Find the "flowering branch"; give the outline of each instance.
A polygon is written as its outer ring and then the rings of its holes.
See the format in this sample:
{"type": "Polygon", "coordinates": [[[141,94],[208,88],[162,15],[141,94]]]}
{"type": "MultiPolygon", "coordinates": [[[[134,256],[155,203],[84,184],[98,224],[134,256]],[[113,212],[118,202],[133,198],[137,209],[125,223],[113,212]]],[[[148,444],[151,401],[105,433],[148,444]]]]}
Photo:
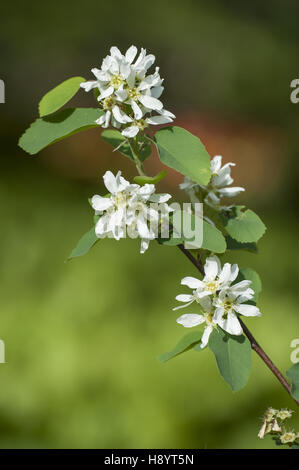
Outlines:
{"type": "MultiPolygon", "coordinates": [[[[241,318],[238,319],[246,336],[249,339],[252,349],[256,352],[266,365],[276,377],[288,393],[294,400],[299,407],[299,401],[292,397],[291,392],[291,386],[269,357],[258,343],[254,337],[241,318]]],[[[192,263],[200,272],[200,273],[204,275],[204,270],[201,262],[196,259],[183,245],[178,245],[179,248],[183,253],[192,263]]]]}
{"type": "Polygon", "coordinates": [[[39,117],[20,138],[19,146],[32,155],[63,138],[92,127],[103,128],[102,139],[135,164],[138,173],[132,184],[122,176],[120,171],[115,175],[109,170],[104,173],[103,180],[108,193],[104,196],[96,194],[88,200],[94,211],[93,226],[80,240],[68,259],[86,254],[99,240],[109,237],[119,240],[127,236],[141,239],[140,253],[144,253],[152,240],[157,239],[159,243],[172,246],[176,245],[202,275],[202,280],[187,275],[180,283],[192,290],[190,294],[183,293],[176,296],[176,300],[181,303],[175,310],[193,305],[200,312],[183,314],[176,321],[185,328],[200,327],[184,336],[172,351],[161,356],[163,361],[194,348],[199,352],[207,347],[214,353],[220,374],[235,392],[246,385],[251,370],[252,350],[256,352],[290,395],[299,405],[299,363],[287,370],[287,376],[293,382],[291,386],[259,345],[240,317],[260,317],[261,313],[256,304],[261,288],[261,281],[257,273],[249,268],[239,269],[238,264],[221,263],[219,256],[230,250],[245,250],[257,253],[257,241],[264,235],[266,227],[256,213],[240,205],[222,205],[222,198],[233,198],[245,190],[242,186],[232,186],[231,168],[236,165],[231,162],[222,164],[222,157],[218,155],[211,158],[200,139],[183,128],[176,126],[168,126],[158,130],[151,138],[148,134],[151,126],[171,123],[176,116],[165,108],[160,98],[164,89],[164,80],[160,77],[159,66],[149,72],[155,61],[155,56],[141,49],[139,55],[136,46],[131,46],[124,55],[117,47],[112,47],[109,54],[103,59],[101,67],[91,69],[95,79],[87,82],[83,77],[73,77],[63,82],[45,95],[39,105],[39,117]],[[155,184],[166,175],[165,169],[153,177],[146,175],[142,164],[152,153],[152,144],[156,146],[158,156],[163,164],[179,172],[185,178],[179,187],[189,195],[190,202],[186,213],[189,218],[187,232],[195,225],[191,238],[184,233],[176,215],[182,216],[185,211],[168,204],[171,194],[157,194],[155,184]],[[77,108],[61,109],[81,87],[87,92],[93,90],[97,108],[77,108]],[[191,253],[193,249],[201,253],[196,256],[191,253]]]}

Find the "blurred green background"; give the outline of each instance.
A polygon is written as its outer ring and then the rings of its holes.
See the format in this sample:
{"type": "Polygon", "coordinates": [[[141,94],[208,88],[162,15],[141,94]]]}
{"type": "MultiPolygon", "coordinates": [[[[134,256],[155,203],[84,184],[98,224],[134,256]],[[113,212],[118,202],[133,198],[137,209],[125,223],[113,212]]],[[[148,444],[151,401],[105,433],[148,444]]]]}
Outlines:
{"type": "MultiPolygon", "coordinates": [[[[249,319],[247,324],[272,358],[283,371],[290,367],[290,341],[299,336],[297,297],[298,275],[297,235],[298,231],[297,136],[299,106],[290,102],[290,81],[298,77],[299,3],[281,0],[258,2],[180,0],[141,2],[104,1],[39,3],[29,0],[2,4],[0,24],[1,78],[6,84],[6,103],[0,105],[1,136],[0,205],[1,222],[0,241],[0,337],[6,344],[6,364],[0,364],[0,448],[7,448],[168,448],[259,448],[272,446],[270,439],[258,440],[259,419],[267,406],[295,408],[292,401],[259,359],[255,356],[249,385],[234,395],[218,374],[214,358],[209,351],[187,353],[165,364],[159,364],[155,357],[173,347],[185,331],[175,322],[174,298],[180,291],[180,279],[186,275],[196,275],[196,271],[177,249],[153,244],[145,255],[139,255],[139,241],[102,241],[86,257],[67,263],[63,262],[80,237],[91,227],[92,214],[86,198],[102,190],[100,178],[106,169],[122,169],[126,176],[134,176],[134,169],[125,159],[101,143],[99,130],[92,130],[49,148],[36,157],[29,157],[17,147],[17,139],[37,115],[37,104],[44,92],[74,74],[91,78],[90,68],[98,66],[112,44],[124,50],[132,44],[145,47],[156,55],[166,87],[163,103],[177,115],[177,124],[184,126],[202,138],[211,154],[223,154],[225,161],[237,161],[239,166],[233,170],[237,185],[246,186],[247,192],[239,200],[258,212],[268,226],[268,231],[259,244],[260,255],[235,253],[230,259],[257,270],[262,278],[263,288],[260,304],[262,319],[249,319]]],[[[177,194],[178,175],[170,171],[158,189],[177,194]]],[[[93,105],[92,96],[82,93],[72,102],[85,106],[93,105]]],[[[154,157],[147,170],[154,173],[161,166],[154,157]]],[[[299,427],[295,416],[292,426],[299,427]]]]}

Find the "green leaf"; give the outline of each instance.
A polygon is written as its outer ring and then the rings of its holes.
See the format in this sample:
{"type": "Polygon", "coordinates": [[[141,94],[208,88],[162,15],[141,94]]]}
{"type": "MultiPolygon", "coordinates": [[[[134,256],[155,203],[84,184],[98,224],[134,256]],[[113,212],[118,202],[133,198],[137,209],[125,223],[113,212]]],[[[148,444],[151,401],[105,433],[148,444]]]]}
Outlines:
{"type": "Polygon", "coordinates": [[[203,333],[197,330],[189,333],[185,335],[171,351],[163,354],[158,357],[158,361],[165,362],[174,357],[188,350],[193,348],[195,345],[201,341],[202,334],[203,333]]]}
{"type": "Polygon", "coordinates": [[[289,379],[290,379],[292,383],[291,392],[292,397],[296,399],[294,400],[299,400],[299,363],[295,363],[291,368],[287,370],[286,374],[289,379]]]}
{"type": "Polygon", "coordinates": [[[262,291],[262,283],[260,277],[257,272],[250,268],[241,268],[239,272],[239,274],[235,282],[235,283],[239,282],[243,280],[248,280],[252,281],[250,286],[254,291],[255,292],[254,296],[252,300],[256,303],[257,302],[259,293],[262,291]]]}
{"type": "Polygon", "coordinates": [[[49,116],[37,119],[25,132],[19,140],[19,146],[25,151],[32,155],[36,154],[43,149],[52,144],[81,131],[99,126],[95,122],[103,113],[100,109],[94,108],[67,108],[49,116]]]}
{"type": "Polygon", "coordinates": [[[99,239],[96,235],[95,232],[95,227],[93,227],[89,232],[85,233],[79,241],[77,245],[71,253],[68,258],[68,260],[69,260],[76,257],[82,256],[88,252],[92,247],[99,239]]]}
{"type": "Polygon", "coordinates": [[[240,336],[233,336],[229,335],[220,329],[214,329],[209,340],[209,346],[215,356],[218,368],[221,375],[228,384],[229,384],[233,391],[239,391],[245,386],[248,380],[251,368],[252,360],[250,343],[244,335],[240,336]]]}
{"type": "Polygon", "coordinates": [[[176,170],[196,182],[204,185],[208,184],[211,175],[210,166],[210,157],[200,139],[181,127],[174,126],[172,127],[165,127],[157,131],[155,135],[155,140],[157,147],[160,160],[166,165],[176,170]]]}
{"type": "Polygon", "coordinates": [[[226,238],[227,250],[243,250],[251,252],[256,254],[257,252],[258,254],[258,249],[256,243],[241,243],[229,236],[224,237],[226,238]]]}
{"type": "Polygon", "coordinates": [[[215,253],[224,253],[226,249],[226,242],[224,237],[220,230],[210,224],[204,220],[203,221],[203,238],[202,249],[205,249],[215,253]]]}
{"type": "MultiPolygon", "coordinates": [[[[169,246],[175,246],[180,244],[185,243],[188,249],[196,249],[200,248],[208,250],[215,253],[224,253],[226,249],[226,244],[225,239],[222,233],[215,227],[210,224],[204,220],[202,220],[202,228],[203,232],[201,245],[197,245],[192,241],[184,237],[184,233],[183,228],[177,225],[176,219],[172,222],[173,226],[173,230],[170,235],[167,239],[159,239],[159,243],[169,246]],[[181,237],[175,237],[173,233],[181,234],[181,237]]],[[[191,219],[192,227],[195,227],[195,216],[196,215],[192,214],[191,219]]],[[[181,226],[183,225],[183,221],[181,218],[181,226]]]]}
{"type": "Polygon", "coordinates": [[[155,184],[162,180],[166,175],[166,171],[164,170],[163,169],[160,173],[153,177],[145,176],[135,176],[134,179],[135,182],[140,185],[151,184],[155,184]]]}
{"type": "MultiPolygon", "coordinates": [[[[112,130],[108,129],[103,131],[101,135],[104,141],[111,145],[115,149],[135,163],[130,146],[127,140],[120,132],[116,130],[112,130]]],[[[142,143],[144,144],[140,152],[139,157],[142,162],[150,156],[152,151],[150,143],[147,140],[142,143]]]]}
{"type": "Polygon", "coordinates": [[[81,77],[73,77],[66,80],[48,92],[41,100],[39,104],[39,113],[40,117],[50,114],[58,110],[72,98],[77,92],[80,88],[80,84],[86,80],[81,77]]]}
{"type": "Polygon", "coordinates": [[[243,212],[243,206],[236,206],[230,213],[228,216],[222,216],[222,220],[225,226],[226,231],[231,237],[239,242],[243,243],[247,243],[256,242],[262,237],[265,232],[266,228],[264,224],[258,216],[253,211],[248,209],[243,212]]]}

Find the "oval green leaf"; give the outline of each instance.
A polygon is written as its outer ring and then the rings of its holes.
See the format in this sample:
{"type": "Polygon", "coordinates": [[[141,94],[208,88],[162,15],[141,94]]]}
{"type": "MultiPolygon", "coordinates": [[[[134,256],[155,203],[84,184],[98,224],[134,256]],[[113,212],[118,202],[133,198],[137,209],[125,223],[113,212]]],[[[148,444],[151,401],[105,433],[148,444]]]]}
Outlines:
{"type": "Polygon", "coordinates": [[[44,95],[39,104],[39,114],[41,118],[58,110],[70,100],[77,92],[80,88],[80,84],[86,80],[81,77],[73,77],[66,80],[54,88],[44,95]]]}
{"type": "Polygon", "coordinates": [[[165,362],[174,357],[190,349],[194,348],[194,346],[201,342],[202,332],[201,332],[197,330],[189,333],[184,336],[177,344],[172,350],[159,356],[158,359],[161,362],[165,362]]]}
{"type": "Polygon", "coordinates": [[[290,379],[292,383],[291,392],[292,397],[299,401],[299,363],[295,363],[291,368],[287,370],[286,374],[289,379],[290,379]]]}
{"type": "Polygon", "coordinates": [[[69,256],[68,259],[69,260],[76,257],[82,256],[88,252],[94,245],[99,239],[96,235],[95,231],[95,227],[93,227],[90,231],[84,234],[79,241],[77,245],[73,250],[69,256]]]}
{"type": "Polygon", "coordinates": [[[242,206],[236,206],[231,214],[227,217],[224,216],[222,219],[224,223],[226,231],[231,237],[239,242],[243,243],[247,243],[256,242],[264,235],[266,228],[264,224],[257,214],[255,214],[252,210],[248,209],[244,211],[242,206]]]}
{"type": "Polygon", "coordinates": [[[160,160],[166,165],[174,169],[198,183],[204,185],[208,184],[211,175],[210,164],[210,157],[205,147],[199,138],[189,132],[181,127],[174,126],[172,127],[165,127],[157,131],[155,135],[155,140],[157,147],[160,160]]]}
{"type": "Polygon", "coordinates": [[[100,127],[94,122],[104,113],[100,109],[94,108],[67,108],[45,117],[37,119],[25,132],[21,137],[18,144],[25,151],[32,155],[36,154],[46,147],[54,143],[81,131],[95,127],[100,127]]]}
{"type": "Polygon", "coordinates": [[[244,335],[240,336],[233,336],[229,335],[220,329],[214,329],[209,340],[209,347],[215,356],[219,371],[224,380],[229,384],[233,391],[240,391],[246,384],[250,374],[252,362],[251,346],[249,341],[244,335]]]}

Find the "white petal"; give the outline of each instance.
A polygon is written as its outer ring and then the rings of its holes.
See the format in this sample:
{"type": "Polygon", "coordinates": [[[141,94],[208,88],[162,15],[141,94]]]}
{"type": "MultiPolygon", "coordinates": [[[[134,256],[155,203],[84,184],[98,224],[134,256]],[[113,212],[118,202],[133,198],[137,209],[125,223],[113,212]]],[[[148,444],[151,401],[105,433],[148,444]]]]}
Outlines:
{"type": "Polygon", "coordinates": [[[225,311],[223,307],[217,307],[215,310],[213,317],[213,322],[220,324],[220,323],[223,319],[223,314],[224,316],[225,311]]]}
{"type": "Polygon", "coordinates": [[[141,243],[140,252],[142,254],[148,249],[150,241],[149,239],[141,239],[141,243]]]}
{"type": "Polygon", "coordinates": [[[165,116],[159,115],[161,116],[156,116],[150,117],[146,119],[146,122],[151,125],[160,125],[172,122],[173,120],[173,119],[167,116],[165,116]]]}
{"type": "Polygon", "coordinates": [[[213,191],[209,191],[208,194],[205,199],[205,202],[209,204],[215,205],[219,204],[220,200],[220,198],[216,196],[216,195],[213,191]]]}
{"type": "Polygon", "coordinates": [[[107,198],[99,196],[100,195],[94,195],[91,200],[92,206],[95,211],[99,211],[100,212],[105,210],[112,206],[113,204],[110,198],[107,197],[107,198]]]}
{"type": "Polygon", "coordinates": [[[131,64],[134,60],[136,56],[137,52],[137,47],[132,45],[127,51],[125,55],[126,61],[131,64]]]}
{"type": "Polygon", "coordinates": [[[193,327],[202,324],[205,320],[205,319],[203,315],[193,314],[185,314],[181,316],[175,321],[180,324],[187,328],[193,327]]]}
{"type": "Polygon", "coordinates": [[[114,87],[112,86],[109,87],[103,90],[97,99],[98,101],[102,101],[101,100],[106,98],[113,94],[114,90],[114,87]]]}
{"type": "Polygon", "coordinates": [[[142,214],[139,214],[137,218],[137,229],[140,237],[143,238],[149,238],[149,230],[146,221],[143,216],[142,214]]]}
{"type": "Polygon", "coordinates": [[[229,188],[225,188],[219,189],[219,193],[224,197],[232,197],[236,196],[242,192],[246,190],[245,189],[241,187],[227,187],[229,188]]]}
{"type": "Polygon", "coordinates": [[[175,297],[175,298],[177,301],[184,302],[189,302],[193,300],[194,300],[194,299],[193,295],[185,294],[180,294],[175,297]]]}
{"type": "Polygon", "coordinates": [[[159,203],[164,203],[168,201],[172,196],[169,194],[165,193],[162,193],[158,194],[153,194],[149,199],[150,202],[159,203]]]}
{"type": "Polygon", "coordinates": [[[85,89],[86,92],[88,92],[92,89],[96,88],[98,86],[98,82],[96,81],[89,81],[85,82],[82,82],[80,85],[81,88],[85,89]]]}
{"type": "Polygon", "coordinates": [[[111,194],[114,194],[118,192],[118,186],[116,178],[111,171],[106,171],[106,172],[103,177],[104,183],[106,187],[111,194]]]}
{"type": "Polygon", "coordinates": [[[212,302],[210,298],[211,297],[206,296],[200,299],[199,298],[199,303],[204,310],[206,312],[210,313],[212,309],[212,302]]]}
{"type": "Polygon", "coordinates": [[[138,105],[133,99],[131,103],[131,104],[134,114],[135,119],[138,120],[142,118],[143,114],[142,110],[141,109],[138,105]]]}
{"type": "Polygon", "coordinates": [[[241,314],[242,315],[249,317],[256,316],[261,316],[261,313],[258,307],[257,307],[253,305],[242,304],[238,305],[234,305],[234,310],[241,314]]]}
{"type": "Polygon", "coordinates": [[[155,61],[155,56],[152,54],[150,54],[146,56],[144,60],[143,67],[146,72],[152,65],[155,61]]]}
{"type": "Polygon", "coordinates": [[[130,74],[131,70],[131,68],[129,64],[125,63],[121,63],[120,67],[120,71],[122,78],[126,80],[130,74]]]}
{"type": "Polygon", "coordinates": [[[133,121],[132,120],[132,119],[119,108],[120,107],[116,105],[114,106],[113,107],[112,112],[115,119],[120,123],[125,124],[133,121]]]}
{"type": "Polygon", "coordinates": [[[119,59],[122,59],[123,57],[120,51],[117,47],[113,46],[110,49],[111,56],[119,59]]]}
{"type": "Polygon", "coordinates": [[[174,119],[176,116],[171,112],[167,110],[163,109],[162,110],[158,110],[158,112],[160,115],[169,117],[174,119]]]}
{"type": "Polygon", "coordinates": [[[94,122],[97,123],[97,124],[102,126],[105,122],[106,118],[106,114],[104,114],[94,122]]]}
{"type": "Polygon", "coordinates": [[[157,86],[151,89],[151,96],[158,99],[162,95],[164,88],[163,86],[157,86]]]}
{"type": "Polygon", "coordinates": [[[211,173],[213,174],[217,174],[219,171],[221,167],[222,161],[222,156],[215,156],[211,161],[211,173]]]}
{"type": "Polygon", "coordinates": [[[107,232],[107,227],[109,220],[109,216],[107,215],[103,215],[98,221],[95,227],[95,232],[98,238],[99,237],[103,237],[107,232]]]}
{"type": "Polygon", "coordinates": [[[145,107],[154,110],[161,110],[163,107],[163,105],[161,101],[151,96],[147,95],[140,95],[138,99],[145,107]]]}
{"type": "Polygon", "coordinates": [[[192,289],[196,289],[203,286],[204,285],[202,281],[196,278],[187,276],[188,277],[184,277],[181,281],[181,285],[185,285],[192,289]]]}
{"type": "Polygon", "coordinates": [[[138,195],[145,201],[147,201],[152,194],[154,193],[155,189],[155,188],[154,184],[150,184],[146,183],[146,184],[138,189],[138,195]]]}
{"type": "Polygon", "coordinates": [[[127,90],[124,89],[123,86],[121,86],[114,92],[116,96],[118,101],[122,102],[126,100],[128,96],[128,94],[127,90]]]}
{"type": "Polygon", "coordinates": [[[247,280],[244,280],[232,285],[231,285],[230,289],[233,293],[235,296],[243,294],[243,292],[247,290],[251,284],[251,281],[247,280]]]}
{"type": "Polygon", "coordinates": [[[238,277],[239,269],[239,268],[237,264],[233,264],[231,267],[231,271],[230,282],[232,282],[238,277]]]}
{"type": "Polygon", "coordinates": [[[173,308],[172,310],[174,311],[187,307],[193,303],[195,299],[193,297],[191,301],[186,303],[183,305],[178,306],[173,308]]]}
{"type": "Polygon", "coordinates": [[[107,128],[109,126],[111,115],[111,111],[108,110],[106,113],[105,118],[105,123],[103,125],[104,128],[107,128]]]}
{"type": "Polygon", "coordinates": [[[138,134],[139,130],[140,130],[138,126],[133,125],[133,126],[128,127],[122,131],[122,135],[129,138],[133,138],[138,134]]]}
{"type": "Polygon", "coordinates": [[[107,82],[110,81],[111,77],[111,76],[107,71],[103,71],[96,68],[94,68],[91,70],[93,74],[94,74],[97,79],[103,82],[107,82]]]}
{"type": "Polygon", "coordinates": [[[219,276],[219,281],[224,284],[225,284],[230,280],[231,272],[231,264],[229,263],[225,263],[223,267],[219,276]]]}
{"type": "Polygon", "coordinates": [[[211,281],[215,280],[216,277],[220,271],[221,267],[220,261],[218,257],[216,256],[207,257],[204,268],[205,274],[205,280],[211,281]]]}
{"type": "Polygon", "coordinates": [[[227,332],[232,335],[241,335],[243,331],[241,326],[237,317],[234,313],[230,312],[227,315],[227,319],[218,324],[220,324],[221,328],[227,332]]]}
{"type": "Polygon", "coordinates": [[[201,339],[201,346],[200,344],[201,349],[205,348],[207,346],[209,339],[211,332],[212,334],[213,328],[211,325],[207,325],[205,329],[201,339]]]}
{"type": "Polygon", "coordinates": [[[135,78],[136,74],[135,70],[132,69],[130,74],[127,79],[127,83],[130,88],[134,87],[135,83],[135,78]]]}

